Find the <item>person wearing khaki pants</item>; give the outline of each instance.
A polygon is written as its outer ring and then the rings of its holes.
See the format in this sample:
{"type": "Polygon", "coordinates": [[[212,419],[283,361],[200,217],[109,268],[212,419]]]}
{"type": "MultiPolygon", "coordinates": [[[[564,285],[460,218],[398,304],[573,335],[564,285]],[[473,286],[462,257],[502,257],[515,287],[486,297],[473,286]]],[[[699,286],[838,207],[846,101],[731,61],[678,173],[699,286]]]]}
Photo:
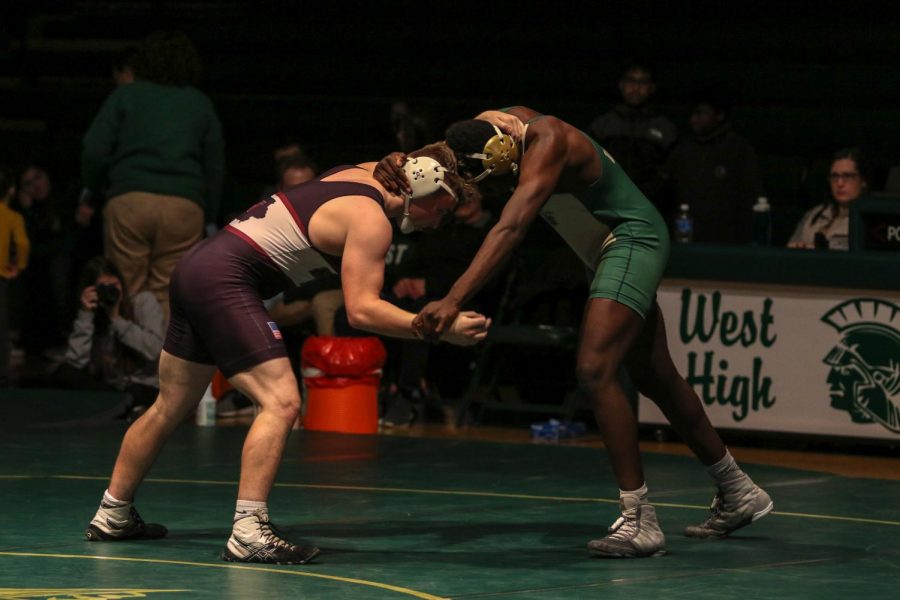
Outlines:
{"type": "Polygon", "coordinates": [[[197,203],[185,198],[144,192],[127,192],[109,200],[104,212],[106,256],[121,270],[128,293],[131,297],[144,290],[153,292],[168,318],[168,287],[170,276],[179,259],[202,238],[204,219],[203,209],[197,203]]]}
{"type": "Polygon", "coordinates": [[[222,128],[211,100],[194,86],[199,77],[200,61],[193,44],[182,32],[160,31],[149,34],[139,45],[134,64],[135,81],[118,87],[107,97],[84,136],[82,152],[82,178],[86,189],[108,199],[104,212],[104,255],[120,269],[129,297],[146,290],[152,292],[169,317],[168,292],[169,278],[177,262],[193,246],[201,241],[205,223],[214,224],[217,219],[225,167],[222,128]]]}

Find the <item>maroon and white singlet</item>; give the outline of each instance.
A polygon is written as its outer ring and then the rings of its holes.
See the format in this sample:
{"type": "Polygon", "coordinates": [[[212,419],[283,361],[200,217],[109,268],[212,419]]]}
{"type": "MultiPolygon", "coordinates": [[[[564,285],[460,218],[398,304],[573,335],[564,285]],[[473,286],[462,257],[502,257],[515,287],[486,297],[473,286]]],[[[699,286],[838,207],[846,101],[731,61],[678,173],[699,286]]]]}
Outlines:
{"type": "Polygon", "coordinates": [[[298,285],[339,271],[340,258],[322,253],[311,245],[308,233],[309,222],[317,209],[334,198],[353,195],[370,197],[384,207],[383,197],[375,188],[361,183],[320,180],[343,170],[358,167],[345,166],[332,169],[315,179],[261,201],[236,218],[220,232],[195,247],[181,260],[172,275],[170,283],[171,316],[164,347],[170,354],[189,361],[217,365],[226,378],[273,358],[287,356],[280,331],[264,307],[263,301],[292,285],[298,285]]]}

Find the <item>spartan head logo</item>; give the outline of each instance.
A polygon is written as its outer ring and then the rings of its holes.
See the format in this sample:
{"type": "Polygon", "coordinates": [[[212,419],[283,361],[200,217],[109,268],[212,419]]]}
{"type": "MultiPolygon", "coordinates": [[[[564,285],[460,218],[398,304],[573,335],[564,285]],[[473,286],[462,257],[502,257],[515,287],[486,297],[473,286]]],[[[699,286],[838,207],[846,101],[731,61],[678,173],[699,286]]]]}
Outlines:
{"type": "Polygon", "coordinates": [[[880,299],[860,298],[846,301],[827,312],[821,319],[841,334],[840,340],[822,360],[832,368],[828,376],[832,408],[849,412],[853,423],[878,423],[893,432],[900,433],[900,306],[880,299]]]}

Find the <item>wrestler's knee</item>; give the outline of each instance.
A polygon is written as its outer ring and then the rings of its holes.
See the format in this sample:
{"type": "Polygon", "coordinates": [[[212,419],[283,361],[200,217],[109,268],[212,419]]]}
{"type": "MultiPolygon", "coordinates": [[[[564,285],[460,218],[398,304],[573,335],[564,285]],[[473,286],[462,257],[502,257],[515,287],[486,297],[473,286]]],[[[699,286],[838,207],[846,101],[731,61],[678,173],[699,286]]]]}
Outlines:
{"type": "Polygon", "coordinates": [[[610,386],[617,384],[617,374],[618,366],[598,355],[592,355],[587,357],[580,357],[576,364],[576,378],[581,391],[594,397],[610,386]]]}
{"type": "Polygon", "coordinates": [[[275,415],[286,422],[293,423],[299,415],[301,402],[299,393],[282,392],[260,403],[263,410],[269,410],[275,415]]]}

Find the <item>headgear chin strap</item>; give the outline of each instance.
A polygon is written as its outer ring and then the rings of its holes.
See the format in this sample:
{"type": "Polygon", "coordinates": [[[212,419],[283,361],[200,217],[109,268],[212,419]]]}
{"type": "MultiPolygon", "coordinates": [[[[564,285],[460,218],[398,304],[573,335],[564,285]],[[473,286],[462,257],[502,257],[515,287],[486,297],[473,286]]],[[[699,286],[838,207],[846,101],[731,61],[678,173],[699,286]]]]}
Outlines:
{"type": "Polygon", "coordinates": [[[497,126],[492,124],[496,135],[487,140],[481,153],[464,154],[467,158],[480,159],[485,170],[470,181],[474,183],[478,182],[490,175],[503,175],[510,172],[516,174],[518,170],[519,148],[511,136],[504,134],[497,126]]]}
{"type": "Polygon", "coordinates": [[[416,230],[416,226],[410,218],[409,211],[411,201],[419,199],[430,195],[442,188],[456,200],[456,193],[444,182],[444,175],[448,170],[436,160],[426,156],[407,158],[403,169],[411,188],[411,193],[405,197],[404,210],[400,224],[401,233],[408,234],[416,230]]]}

